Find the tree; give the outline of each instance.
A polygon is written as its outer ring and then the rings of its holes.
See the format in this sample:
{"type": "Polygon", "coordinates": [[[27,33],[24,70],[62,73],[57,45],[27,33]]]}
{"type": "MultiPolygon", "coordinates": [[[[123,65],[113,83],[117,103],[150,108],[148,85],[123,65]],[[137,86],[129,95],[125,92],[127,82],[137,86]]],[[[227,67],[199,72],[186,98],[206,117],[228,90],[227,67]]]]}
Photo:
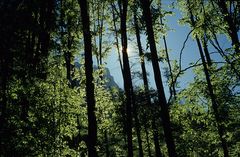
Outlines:
{"type": "MultiPolygon", "coordinates": [[[[212,105],[214,112],[215,117],[217,125],[217,127],[221,142],[222,143],[222,147],[224,152],[224,156],[227,157],[229,156],[226,139],[222,136],[224,136],[224,129],[222,123],[222,119],[220,118],[220,114],[218,108],[219,105],[218,105],[216,97],[213,90],[213,86],[211,82],[210,77],[209,71],[207,67],[207,63],[206,63],[204,55],[200,41],[197,35],[195,36],[201,58],[203,64],[205,76],[207,81],[207,84],[209,92],[210,98],[211,96],[212,105]]],[[[190,17],[191,23],[194,28],[195,26],[195,22],[194,17],[191,10],[189,3],[190,3],[189,0],[188,1],[188,6],[190,17]]]]}
{"type": "MultiPolygon", "coordinates": [[[[140,60],[142,73],[142,77],[144,85],[144,90],[146,97],[147,101],[147,105],[151,106],[152,107],[151,99],[149,89],[147,75],[145,64],[145,59],[142,47],[140,35],[140,30],[138,24],[137,16],[135,10],[134,15],[134,20],[135,30],[137,41],[137,42],[139,53],[140,60]]],[[[161,157],[162,155],[160,148],[158,135],[158,131],[156,127],[156,122],[154,117],[153,115],[152,125],[152,129],[154,138],[155,152],[155,153],[157,157],[161,157]]],[[[151,155],[150,148],[148,148],[149,154],[150,157],[151,155]]],[[[145,131],[147,128],[146,123],[145,125],[144,123],[145,131]]],[[[143,117],[145,120],[146,116],[145,113],[143,117]]],[[[147,137],[148,139],[148,134],[147,137]]]]}
{"type": "Polygon", "coordinates": [[[174,140],[173,140],[171,127],[169,113],[168,105],[166,99],[163,86],[162,81],[160,70],[158,62],[158,57],[155,42],[154,34],[153,30],[151,13],[150,8],[150,1],[148,0],[141,0],[142,7],[143,11],[143,14],[146,26],[148,41],[148,42],[150,46],[152,60],[152,64],[154,72],[154,76],[156,85],[158,92],[158,98],[159,104],[161,108],[161,116],[164,132],[166,143],[167,143],[168,153],[170,157],[174,157],[177,156],[176,153],[174,140]]]}
{"type": "Polygon", "coordinates": [[[126,124],[127,124],[126,128],[127,132],[128,153],[128,157],[133,157],[133,153],[132,134],[132,108],[133,102],[132,98],[133,94],[133,89],[131,75],[128,57],[127,50],[127,38],[126,25],[127,11],[128,1],[126,0],[121,0],[117,2],[119,3],[120,16],[120,21],[121,35],[122,51],[123,69],[123,73],[124,87],[126,99],[126,113],[127,119],[126,124]]]}
{"type": "Polygon", "coordinates": [[[96,149],[97,139],[97,125],[95,113],[95,99],[94,92],[93,75],[93,71],[92,52],[91,36],[90,27],[90,23],[89,18],[87,1],[85,0],[78,0],[81,9],[82,27],[84,40],[85,60],[85,64],[84,62],[85,67],[86,83],[86,100],[88,108],[87,107],[88,115],[88,140],[87,138],[88,156],[90,157],[96,157],[97,155],[96,149]]]}

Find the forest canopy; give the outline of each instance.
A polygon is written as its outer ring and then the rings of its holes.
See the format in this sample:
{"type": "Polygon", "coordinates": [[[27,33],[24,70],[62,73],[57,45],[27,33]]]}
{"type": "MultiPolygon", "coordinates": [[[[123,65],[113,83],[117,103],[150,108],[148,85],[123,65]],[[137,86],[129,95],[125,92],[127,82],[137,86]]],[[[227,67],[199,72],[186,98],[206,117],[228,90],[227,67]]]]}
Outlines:
{"type": "Polygon", "coordinates": [[[127,156],[150,157],[235,157],[240,156],[240,45],[239,39],[240,17],[240,2],[235,0],[0,0],[0,157],[50,156],[113,157],[127,156]],[[190,39],[191,43],[187,59],[184,53],[190,39]],[[174,19],[176,24],[172,24],[168,19],[174,19]],[[115,80],[122,80],[122,84],[115,80]]]}

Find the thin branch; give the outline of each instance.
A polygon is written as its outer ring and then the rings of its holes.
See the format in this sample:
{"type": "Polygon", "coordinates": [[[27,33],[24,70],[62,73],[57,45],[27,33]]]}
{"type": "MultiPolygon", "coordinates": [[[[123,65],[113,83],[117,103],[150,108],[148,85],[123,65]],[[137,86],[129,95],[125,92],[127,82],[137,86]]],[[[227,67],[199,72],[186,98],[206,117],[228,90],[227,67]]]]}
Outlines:
{"type": "Polygon", "coordinates": [[[179,63],[179,68],[181,71],[181,63],[183,51],[186,45],[187,40],[188,40],[190,35],[193,31],[195,29],[192,29],[188,34],[183,44],[182,48],[180,52],[179,63]]]}

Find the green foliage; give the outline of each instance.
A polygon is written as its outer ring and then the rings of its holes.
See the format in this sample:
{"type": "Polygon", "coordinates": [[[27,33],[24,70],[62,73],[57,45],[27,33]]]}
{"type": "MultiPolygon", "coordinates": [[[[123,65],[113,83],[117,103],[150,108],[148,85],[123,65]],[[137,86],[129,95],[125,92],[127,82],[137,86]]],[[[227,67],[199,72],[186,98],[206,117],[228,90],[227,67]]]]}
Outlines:
{"type": "MultiPolygon", "coordinates": [[[[175,103],[171,108],[171,116],[175,132],[175,136],[177,144],[177,148],[180,156],[190,156],[194,155],[203,156],[222,156],[221,145],[216,127],[215,118],[210,104],[211,104],[205,80],[204,79],[203,73],[201,68],[195,68],[196,76],[193,83],[192,83],[185,89],[178,94],[178,99],[175,103]]],[[[219,105],[219,110],[220,114],[224,121],[226,129],[225,137],[229,143],[231,151],[230,153],[236,154],[236,151],[232,148],[237,148],[238,146],[237,140],[235,140],[236,136],[237,128],[234,129],[230,126],[235,124],[236,117],[234,118],[231,116],[236,116],[235,113],[237,113],[239,109],[238,101],[239,97],[233,94],[228,88],[229,87],[236,83],[231,76],[229,77],[228,71],[222,67],[223,72],[216,73],[212,76],[212,80],[219,105]]]]}
{"type": "MultiPolygon", "coordinates": [[[[14,1],[2,0],[0,4],[0,52],[0,156],[83,156],[87,156],[88,128],[88,118],[85,87],[86,80],[84,64],[82,22],[80,18],[80,8],[77,0],[54,0],[14,1]]],[[[219,36],[224,35],[231,39],[228,30],[229,26],[215,1],[193,0],[178,0],[178,7],[182,14],[179,24],[190,26],[193,38],[206,39],[207,45],[211,44],[221,57],[221,64],[213,63],[207,67],[210,74],[210,79],[218,105],[218,109],[221,122],[225,129],[224,136],[228,144],[230,156],[240,156],[240,119],[239,115],[240,111],[239,79],[240,63],[239,54],[235,53],[236,45],[232,45],[225,49],[218,42],[219,36]],[[190,10],[194,16],[195,25],[190,21],[190,10]]],[[[109,150],[109,156],[127,156],[127,127],[126,102],[122,88],[110,88],[108,84],[109,78],[105,78],[106,70],[105,59],[115,50],[111,47],[117,43],[114,41],[112,11],[115,11],[116,32],[120,34],[120,25],[118,1],[110,0],[89,0],[90,25],[92,38],[93,60],[98,60],[93,71],[95,91],[97,127],[97,151],[99,156],[106,156],[109,150]],[[100,64],[100,57],[104,61],[100,64]]],[[[161,68],[169,86],[175,85],[178,90],[176,96],[168,101],[174,138],[179,157],[192,156],[223,156],[221,144],[212,107],[212,103],[202,65],[192,64],[184,70],[176,60],[169,62],[172,66],[173,81],[170,77],[169,68],[161,68]],[[186,87],[181,89],[177,80],[189,68],[193,68],[194,78],[186,87]]],[[[140,129],[144,156],[155,154],[154,134],[153,123],[155,123],[161,150],[163,156],[167,156],[167,147],[164,137],[157,93],[154,89],[145,92],[145,87],[137,83],[134,87],[134,96],[136,100],[133,112],[139,120],[140,129]]],[[[168,9],[158,0],[152,0],[151,7],[154,32],[158,46],[159,57],[158,61],[167,62],[167,52],[160,43],[159,39],[167,36],[170,29],[166,24],[169,16],[174,16],[173,8],[168,9]]],[[[138,1],[130,0],[128,4],[127,26],[129,45],[135,43],[135,33],[132,22],[133,15],[136,11],[140,29],[141,38],[146,40],[145,27],[141,7],[138,1]]],[[[237,2],[227,1],[226,4],[230,12],[239,33],[239,12],[237,2]]],[[[136,120],[133,118],[133,140],[134,154],[138,154],[138,145],[136,120]]],[[[147,43],[143,46],[144,56],[149,61],[153,60],[147,43]]],[[[137,68],[136,76],[142,79],[141,71],[137,68]]]]}

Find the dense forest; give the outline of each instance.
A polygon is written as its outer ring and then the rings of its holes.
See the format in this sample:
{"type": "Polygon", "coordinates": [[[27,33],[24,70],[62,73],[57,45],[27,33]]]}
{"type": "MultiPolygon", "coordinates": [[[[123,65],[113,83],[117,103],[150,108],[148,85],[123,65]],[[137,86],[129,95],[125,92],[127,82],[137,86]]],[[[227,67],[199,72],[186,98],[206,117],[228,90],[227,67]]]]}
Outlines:
{"type": "Polygon", "coordinates": [[[235,157],[240,156],[240,44],[239,40],[240,16],[240,1],[233,0],[108,0],[0,0],[0,157],[50,156],[97,157],[145,157],[235,157]],[[167,19],[177,15],[181,17],[176,21],[183,27],[187,28],[188,32],[181,37],[182,41],[178,41],[180,49],[172,53],[169,41],[168,34],[179,30],[173,30],[167,19]],[[119,67],[119,73],[117,77],[123,80],[123,86],[115,83],[108,65],[109,58],[113,53],[117,58],[110,60],[119,67]],[[183,66],[184,62],[184,52],[189,39],[194,47],[189,54],[187,66],[183,66]],[[134,46],[136,60],[131,60],[129,47],[134,46]],[[184,78],[192,76],[192,80],[182,85],[184,78]],[[191,60],[191,54],[195,54],[199,57],[197,61],[191,60]],[[150,82],[150,76],[154,81],[150,82]],[[135,69],[136,64],[139,68],[135,69]]]}

